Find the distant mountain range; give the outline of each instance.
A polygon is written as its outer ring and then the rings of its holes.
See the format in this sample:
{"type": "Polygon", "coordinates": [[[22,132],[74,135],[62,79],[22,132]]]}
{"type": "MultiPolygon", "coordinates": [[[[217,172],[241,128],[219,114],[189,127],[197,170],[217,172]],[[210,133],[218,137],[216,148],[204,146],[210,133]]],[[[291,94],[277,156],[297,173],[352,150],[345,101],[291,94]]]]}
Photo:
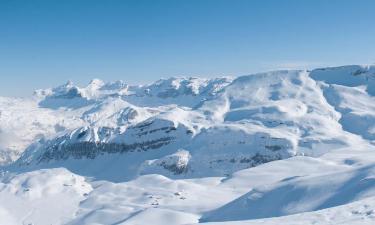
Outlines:
{"type": "Polygon", "coordinates": [[[315,220],[322,224],[353,224],[363,219],[370,224],[375,223],[375,181],[375,66],[354,65],[311,70],[282,70],[243,76],[208,79],[200,78],[177,78],[163,79],[148,85],[129,85],[122,81],[107,83],[94,78],[87,87],[79,87],[70,82],[55,88],[35,91],[30,98],[0,98],[0,208],[0,224],[76,224],[159,224],[180,224],[227,221],[231,224],[262,224],[258,219],[282,216],[286,217],[266,219],[268,224],[312,224],[315,220]],[[57,199],[68,208],[63,212],[59,205],[48,209],[57,199]],[[25,213],[33,203],[44,197],[30,214],[25,213]],[[24,207],[17,205],[21,198],[27,199],[24,207]],[[165,218],[174,218],[173,223],[166,223],[165,218]],[[325,215],[326,220],[318,221],[319,215],[325,215]],[[2,199],[12,201],[11,205],[4,204],[2,199]],[[19,207],[18,212],[12,212],[13,207],[19,207]],[[49,209],[52,214],[43,216],[49,209]]]}

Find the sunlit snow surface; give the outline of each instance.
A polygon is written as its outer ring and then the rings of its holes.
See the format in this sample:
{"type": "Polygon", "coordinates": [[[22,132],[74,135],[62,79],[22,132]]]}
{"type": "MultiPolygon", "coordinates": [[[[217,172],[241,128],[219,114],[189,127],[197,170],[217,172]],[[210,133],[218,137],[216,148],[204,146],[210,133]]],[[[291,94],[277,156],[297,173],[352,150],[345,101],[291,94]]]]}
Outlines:
{"type": "Polygon", "coordinates": [[[147,85],[131,86],[121,81],[109,83],[94,79],[87,87],[78,87],[70,82],[57,88],[36,91],[30,99],[0,98],[0,164],[0,224],[31,224],[35,225],[54,224],[199,224],[371,224],[375,223],[375,66],[345,66],[307,71],[278,71],[231,78],[206,79],[198,78],[170,78],[147,85]]]}

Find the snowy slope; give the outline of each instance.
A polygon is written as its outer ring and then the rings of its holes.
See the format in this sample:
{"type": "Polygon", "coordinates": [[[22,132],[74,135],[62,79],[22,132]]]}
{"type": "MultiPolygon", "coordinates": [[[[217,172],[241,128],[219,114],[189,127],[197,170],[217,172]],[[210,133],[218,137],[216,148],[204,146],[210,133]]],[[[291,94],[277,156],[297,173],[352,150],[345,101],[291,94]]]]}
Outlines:
{"type": "Polygon", "coordinates": [[[1,203],[0,212],[6,216],[0,216],[0,224],[64,224],[73,218],[75,213],[78,209],[78,205],[92,189],[90,184],[86,183],[83,177],[69,173],[66,169],[52,169],[50,170],[40,170],[2,178],[0,185],[0,195],[1,203]]]}
{"type": "Polygon", "coordinates": [[[0,163],[4,164],[0,177],[0,224],[47,224],[53,215],[54,224],[165,224],[166,219],[172,224],[222,223],[257,224],[264,222],[268,224],[312,224],[316,222],[324,224],[374,223],[375,205],[371,203],[375,193],[375,107],[374,103],[375,85],[375,66],[345,66],[307,71],[276,71],[231,78],[204,79],[200,78],[177,78],[163,79],[148,85],[131,86],[121,81],[109,83],[94,79],[87,87],[78,87],[71,82],[55,88],[36,91],[31,99],[0,98],[0,163]],[[61,206],[48,208],[56,198],[63,202],[61,206]],[[28,205],[38,202],[36,206],[28,205]],[[50,212],[49,216],[41,215],[50,212]]]}

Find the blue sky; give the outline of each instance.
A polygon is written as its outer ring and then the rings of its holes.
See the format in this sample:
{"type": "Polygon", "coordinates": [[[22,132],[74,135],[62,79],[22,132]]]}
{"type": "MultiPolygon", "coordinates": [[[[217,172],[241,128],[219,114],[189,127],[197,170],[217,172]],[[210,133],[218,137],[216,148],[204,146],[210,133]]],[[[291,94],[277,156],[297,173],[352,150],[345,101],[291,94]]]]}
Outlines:
{"type": "Polygon", "coordinates": [[[108,81],[120,79],[132,84],[151,82],[162,77],[179,76],[200,76],[209,77],[229,75],[240,75],[281,68],[311,68],[332,65],[375,63],[375,1],[371,0],[191,0],[136,0],[132,1],[120,0],[99,1],[95,0],[32,0],[0,0],[0,96],[23,96],[30,95],[33,89],[55,86],[70,80],[80,85],[86,84],[93,78],[98,78],[108,81]]]}

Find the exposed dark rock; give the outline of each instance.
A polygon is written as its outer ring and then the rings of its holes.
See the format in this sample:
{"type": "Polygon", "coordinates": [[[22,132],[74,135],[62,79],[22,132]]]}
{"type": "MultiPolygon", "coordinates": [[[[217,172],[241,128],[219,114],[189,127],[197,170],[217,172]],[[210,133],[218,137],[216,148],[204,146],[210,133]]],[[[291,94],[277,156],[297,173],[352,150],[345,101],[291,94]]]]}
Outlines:
{"type": "Polygon", "coordinates": [[[171,171],[172,172],[176,175],[183,174],[181,173],[186,173],[188,170],[188,165],[182,164],[184,165],[170,164],[165,163],[167,162],[162,162],[160,165],[167,170],[171,171]]]}
{"type": "Polygon", "coordinates": [[[84,158],[88,158],[92,159],[104,153],[124,153],[138,151],[145,151],[153,149],[157,149],[165,145],[167,145],[175,138],[169,137],[165,137],[154,140],[134,143],[131,144],[121,143],[85,142],[62,144],[59,142],[52,143],[46,147],[44,153],[38,158],[38,163],[43,162],[47,162],[51,160],[65,160],[69,158],[79,159],[84,158]]]}
{"type": "Polygon", "coordinates": [[[282,147],[278,145],[266,145],[265,148],[270,150],[273,151],[277,151],[282,149],[282,147]]]}

